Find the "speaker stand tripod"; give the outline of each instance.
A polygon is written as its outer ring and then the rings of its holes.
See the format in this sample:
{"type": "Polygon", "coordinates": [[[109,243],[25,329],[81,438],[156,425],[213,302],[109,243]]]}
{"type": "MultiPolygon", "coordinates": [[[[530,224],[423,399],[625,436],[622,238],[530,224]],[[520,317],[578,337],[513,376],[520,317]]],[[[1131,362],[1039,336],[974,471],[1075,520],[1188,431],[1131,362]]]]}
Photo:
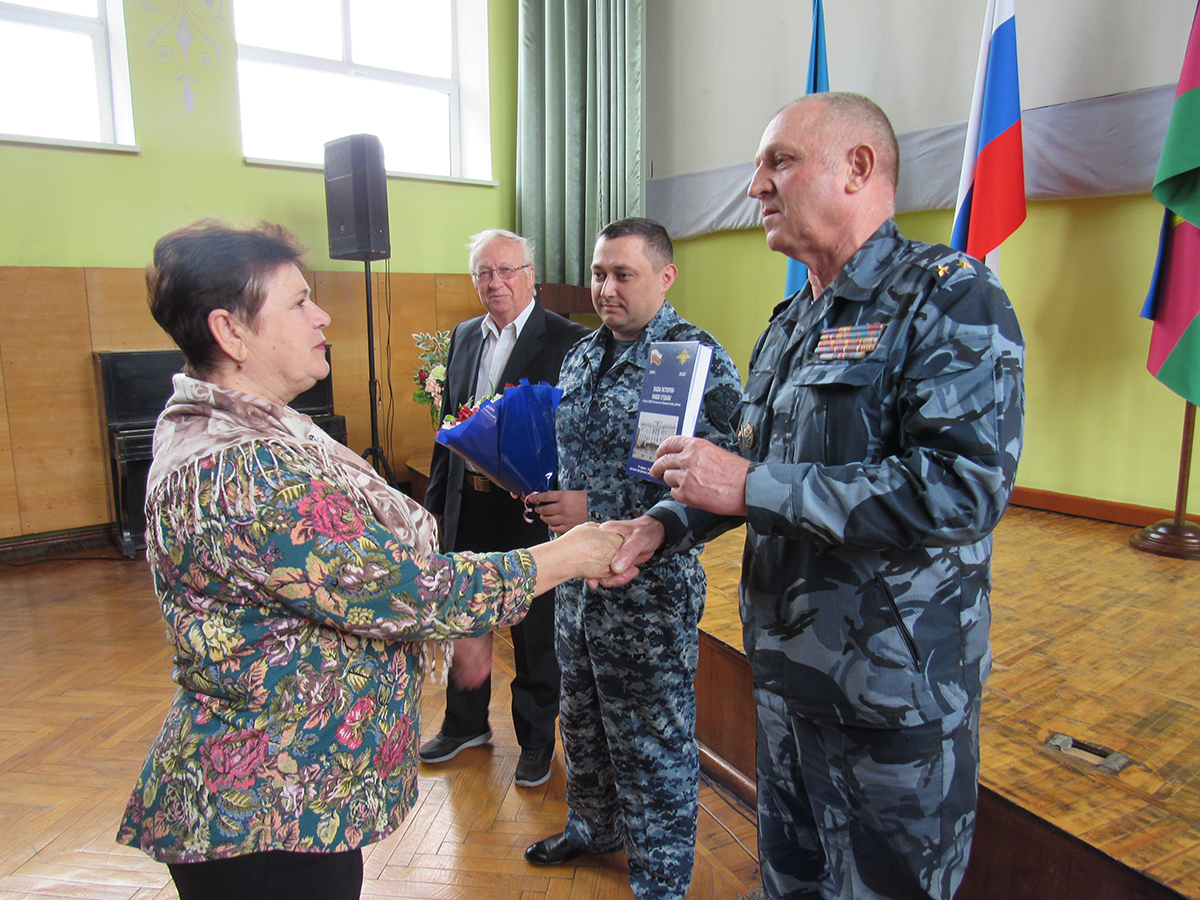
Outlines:
{"type": "Polygon", "coordinates": [[[394,487],[396,483],[393,472],[379,441],[378,414],[378,383],[376,379],[372,294],[372,284],[370,260],[364,259],[366,302],[370,414],[371,430],[371,445],[363,451],[362,457],[371,462],[378,473],[384,477],[388,485],[394,487]]]}

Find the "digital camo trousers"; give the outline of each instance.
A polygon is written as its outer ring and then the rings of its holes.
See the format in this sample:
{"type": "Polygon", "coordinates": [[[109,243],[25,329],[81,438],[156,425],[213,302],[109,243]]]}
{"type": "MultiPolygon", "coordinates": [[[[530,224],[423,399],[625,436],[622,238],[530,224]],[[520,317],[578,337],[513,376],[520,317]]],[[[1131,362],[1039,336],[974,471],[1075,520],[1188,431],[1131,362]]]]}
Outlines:
{"type": "Polygon", "coordinates": [[[979,767],[979,700],[960,713],[925,726],[897,729],[864,728],[817,722],[788,713],[781,697],[756,690],[759,850],[765,896],[771,900],[875,900],[951,900],[965,873],[974,829],[979,767]]]}
{"type": "Polygon", "coordinates": [[[566,832],[571,844],[594,851],[606,850],[623,843],[627,852],[631,887],[637,899],[662,898],[681,900],[686,895],[693,869],[698,807],[699,760],[695,739],[695,677],[698,653],[697,625],[703,602],[703,594],[683,601],[677,615],[671,613],[670,602],[616,615],[608,604],[579,604],[559,602],[557,644],[562,675],[560,725],[566,758],[568,816],[566,832]]]}

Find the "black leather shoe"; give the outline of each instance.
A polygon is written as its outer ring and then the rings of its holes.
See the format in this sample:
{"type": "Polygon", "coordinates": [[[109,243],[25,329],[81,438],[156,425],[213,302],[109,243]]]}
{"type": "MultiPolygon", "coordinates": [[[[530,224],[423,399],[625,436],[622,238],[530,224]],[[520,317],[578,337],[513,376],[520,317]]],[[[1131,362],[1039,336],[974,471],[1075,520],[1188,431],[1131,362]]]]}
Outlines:
{"type": "Polygon", "coordinates": [[[477,735],[465,738],[449,737],[439,732],[439,734],[421,746],[418,754],[421,761],[430,764],[444,762],[452,758],[464,749],[481,745],[491,741],[493,731],[489,729],[477,735]]]}
{"type": "Polygon", "coordinates": [[[525,857],[528,862],[540,866],[551,866],[564,864],[588,852],[569,843],[564,832],[550,836],[531,845],[525,851],[525,857]]]}
{"type": "MultiPolygon", "coordinates": [[[[527,861],[533,864],[541,866],[550,866],[564,864],[588,852],[569,843],[563,831],[535,843],[527,848],[524,855],[527,861]]],[[[610,847],[600,849],[593,852],[600,854],[615,852],[623,848],[623,841],[618,841],[610,847]]]]}

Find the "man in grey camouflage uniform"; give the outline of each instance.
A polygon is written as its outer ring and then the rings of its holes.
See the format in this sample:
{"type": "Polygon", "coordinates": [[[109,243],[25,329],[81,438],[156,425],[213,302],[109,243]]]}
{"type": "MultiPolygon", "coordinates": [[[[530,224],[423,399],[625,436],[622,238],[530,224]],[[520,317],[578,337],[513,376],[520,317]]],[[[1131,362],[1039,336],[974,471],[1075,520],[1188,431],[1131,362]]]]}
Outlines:
{"type": "MultiPolygon", "coordinates": [[[[561,586],[557,592],[556,645],[562,676],[560,726],[566,759],[568,816],[564,831],[529,846],[525,858],[538,865],[562,864],[587,851],[604,852],[625,844],[633,893],[639,898],[684,898],[691,878],[698,808],[698,755],[694,737],[698,624],[705,601],[706,582],[697,547],[647,563],[634,581],[619,589],[591,588],[580,579],[561,586]]],[[[652,341],[702,341],[714,349],[696,433],[720,446],[734,446],[733,422],[742,392],[739,374],[723,348],[708,334],[682,320],[664,297],[675,279],[672,244],[663,226],[646,219],[626,219],[608,225],[598,236],[592,266],[592,299],[604,326],[569,351],[557,382],[564,393],[556,417],[559,457],[559,490],[528,496],[550,528],[560,534],[576,523],[640,515],[668,494],[666,486],[627,475],[625,470],[635,429],[640,394],[652,341]]]]}
{"type": "Polygon", "coordinates": [[[752,356],[740,419],[738,456],[700,440],[668,439],[651,472],[666,479],[673,497],[633,523],[616,523],[628,536],[613,569],[712,535],[745,517],[748,533],[740,591],[745,647],[753,670],[756,700],[759,843],[765,893],[768,898],[950,898],[962,880],[973,832],[977,789],[980,696],[991,658],[988,639],[991,539],[1012,487],[1023,436],[1023,341],[1013,310],[994,276],[979,262],[947,248],[905,240],[891,221],[899,162],[895,135],[882,110],[859,95],[818,94],[793,103],[771,120],[760,145],[750,194],[760,201],[769,246],[809,265],[809,284],[777,307],[752,356]]]}

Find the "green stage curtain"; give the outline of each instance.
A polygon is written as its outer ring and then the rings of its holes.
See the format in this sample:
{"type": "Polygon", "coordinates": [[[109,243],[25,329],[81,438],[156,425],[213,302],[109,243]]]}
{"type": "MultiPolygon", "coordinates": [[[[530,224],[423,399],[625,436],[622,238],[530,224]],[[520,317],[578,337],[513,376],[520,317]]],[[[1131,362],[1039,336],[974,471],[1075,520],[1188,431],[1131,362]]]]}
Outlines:
{"type": "Polygon", "coordinates": [[[609,221],[644,213],[645,179],[645,0],[521,0],[516,185],[516,224],[518,232],[535,242],[538,281],[588,285],[595,234],[609,221]]]}

